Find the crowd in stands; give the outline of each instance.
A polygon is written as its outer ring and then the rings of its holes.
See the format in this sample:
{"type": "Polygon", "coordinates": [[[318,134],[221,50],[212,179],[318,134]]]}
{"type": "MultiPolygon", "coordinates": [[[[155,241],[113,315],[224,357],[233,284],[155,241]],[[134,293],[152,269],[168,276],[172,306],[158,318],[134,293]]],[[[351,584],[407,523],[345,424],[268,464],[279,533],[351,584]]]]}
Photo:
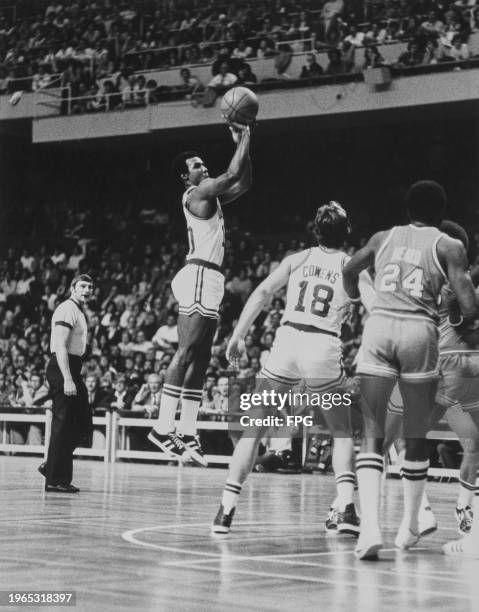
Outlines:
{"type": "Polygon", "coordinates": [[[197,101],[204,89],[214,89],[225,64],[228,78],[220,80],[222,88],[234,84],[254,84],[256,80],[248,59],[275,57],[275,69],[270,78],[293,78],[340,74],[384,64],[377,45],[395,41],[408,41],[408,49],[397,58],[397,65],[403,67],[469,59],[471,54],[467,42],[479,16],[476,0],[294,0],[239,1],[227,3],[222,0],[131,0],[117,3],[110,0],[41,0],[18,2],[13,2],[0,13],[0,92],[12,93],[22,89],[38,90],[53,84],[67,88],[69,97],[83,99],[72,102],[71,112],[85,112],[141,106],[159,101],[165,92],[178,91],[197,101]],[[166,87],[153,78],[135,73],[151,69],[163,69],[196,64],[212,64],[212,84],[198,82],[194,75],[182,75],[177,87],[166,87]],[[288,73],[292,52],[326,51],[329,63],[323,68],[315,61],[314,72],[288,73]]]}
{"type": "MultiPolygon", "coordinates": [[[[105,249],[96,238],[82,237],[83,215],[70,213],[69,247],[51,249],[45,243],[34,250],[10,248],[0,259],[0,406],[7,409],[49,405],[45,369],[49,358],[50,326],[53,309],[68,296],[70,280],[76,273],[90,273],[95,281],[94,294],[87,311],[90,327],[84,371],[90,406],[94,413],[109,407],[139,417],[157,417],[161,388],[166,370],[177,347],[177,306],[169,283],[183,264],[186,246],[178,241],[160,241],[157,247],[144,240],[136,240],[134,246],[115,247],[113,239],[105,249]]],[[[252,290],[278,265],[282,258],[315,242],[310,224],[303,241],[279,242],[273,247],[258,243],[236,231],[227,235],[224,270],[225,278],[225,293],[205,383],[202,418],[221,418],[228,409],[234,411],[228,391],[228,382],[231,372],[225,356],[225,349],[235,321],[252,290]]],[[[241,361],[237,375],[244,389],[251,387],[271,348],[284,308],[284,289],[274,296],[246,339],[246,353],[241,361]]],[[[352,363],[359,341],[362,313],[355,308],[344,326],[345,362],[348,370],[352,375],[352,363]]],[[[11,442],[41,444],[41,433],[38,425],[10,424],[11,442]]],[[[141,442],[133,440],[131,445],[141,448],[141,442]]]]}

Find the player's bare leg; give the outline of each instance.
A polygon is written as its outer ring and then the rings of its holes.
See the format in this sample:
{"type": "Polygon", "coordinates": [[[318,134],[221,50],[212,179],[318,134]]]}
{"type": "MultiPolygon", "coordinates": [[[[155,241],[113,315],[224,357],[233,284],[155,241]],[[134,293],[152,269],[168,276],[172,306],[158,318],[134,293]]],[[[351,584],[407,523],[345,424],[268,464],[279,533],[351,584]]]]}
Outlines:
{"type": "Polygon", "coordinates": [[[429,465],[429,458],[426,437],[430,424],[437,384],[435,380],[411,383],[400,379],[399,384],[404,403],[404,423],[405,457],[401,467],[401,475],[403,482],[403,488],[404,502],[403,517],[395,542],[398,548],[407,549],[415,545],[419,540],[419,512],[427,478],[427,472],[429,465]]]}
{"type": "Polygon", "coordinates": [[[206,465],[201,449],[196,439],[196,426],[197,416],[202,397],[203,380],[210,358],[212,343],[217,323],[216,319],[207,318],[198,313],[187,316],[180,314],[178,318],[178,336],[179,346],[167,370],[160,403],[158,420],[148,438],[165,452],[180,458],[184,453],[202,465],[206,465]],[[182,409],[179,428],[181,436],[175,435],[175,415],[181,399],[182,409]]]}
{"type": "MultiPolygon", "coordinates": [[[[257,455],[260,442],[269,428],[268,426],[248,426],[243,433],[234,450],[219,510],[212,526],[212,533],[225,534],[229,532],[232,520],[242,487],[246,479],[253,469],[257,455]]],[[[260,393],[264,390],[274,390],[279,393],[285,393],[291,390],[291,386],[282,384],[265,378],[259,378],[253,393],[260,393]]],[[[262,406],[244,412],[249,417],[262,419],[269,415],[276,416],[282,416],[274,407],[262,406]]]]}
{"type": "MultiPolygon", "coordinates": [[[[474,497],[472,507],[473,514],[476,518],[472,522],[472,526],[469,534],[462,539],[446,543],[443,547],[443,554],[450,556],[456,556],[468,558],[479,559],[479,520],[476,519],[479,517],[479,485],[479,481],[476,480],[476,485],[474,489],[474,497]]],[[[467,415],[473,423],[473,435],[469,434],[468,440],[474,439],[479,433],[479,411],[468,412],[467,415]]]]}
{"type": "MultiPolygon", "coordinates": [[[[383,451],[386,458],[391,447],[395,445],[398,456],[398,465],[402,466],[405,456],[405,443],[403,433],[403,409],[401,400],[401,406],[389,406],[386,422],[386,430],[383,451]]],[[[437,521],[432,509],[425,490],[424,489],[419,512],[419,533],[421,537],[431,534],[437,530],[437,521]]],[[[432,422],[438,422],[445,411],[442,409],[438,412],[437,421],[432,422]]]]}
{"type": "Polygon", "coordinates": [[[352,437],[351,415],[349,406],[340,405],[329,410],[322,411],[329,430],[333,437],[332,465],[336,480],[337,496],[334,503],[337,507],[337,533],[359,536],[359,522],[354,505],[353,496],[356,479],[354,461],[354,445],[352,437]]]}
{"type": "Polygon", "coordinates": [[[356,471],[358,483],[361,512],[361,530],[356,550],[357,558],[367,560],[377,558],[378,551],[382,548],[383,542],[380,524],[380,503],[381,479],[384,467],[383,450],[387,405],[396,379],[369,375],[362,375],[361,380],[361,403],[363,418],[363,438],[360,452],[356,460],[356,471]]]}

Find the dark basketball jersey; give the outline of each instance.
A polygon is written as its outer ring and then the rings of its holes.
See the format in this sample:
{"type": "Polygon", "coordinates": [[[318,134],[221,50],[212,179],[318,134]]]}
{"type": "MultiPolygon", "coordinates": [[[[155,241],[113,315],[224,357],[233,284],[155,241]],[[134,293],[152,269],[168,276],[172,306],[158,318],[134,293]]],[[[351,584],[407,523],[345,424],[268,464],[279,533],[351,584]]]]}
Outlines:
{"type": "Polygon", "coordinates": [[[393,227],[390,231],[376,254],[375,263],[376,276],[375,281],[376,298],[373,304],[372,312],[393,313],[404,316],[423,316],[438,321],[438,306],[441,289],[446,280],[446,276],[437,257],[436,247],[439,240],[444,235],[437,228],[407,225],[393,227]]]}

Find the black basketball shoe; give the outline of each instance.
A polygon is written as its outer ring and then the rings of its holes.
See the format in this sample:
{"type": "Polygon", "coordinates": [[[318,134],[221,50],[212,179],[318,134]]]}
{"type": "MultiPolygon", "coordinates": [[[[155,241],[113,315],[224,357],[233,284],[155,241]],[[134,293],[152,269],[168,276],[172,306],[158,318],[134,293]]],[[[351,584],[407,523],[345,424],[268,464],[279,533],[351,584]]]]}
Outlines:
{"type": "Polygon", "coordinates": [[[224,513],[224,508],[222,503],[215,518],[211,529],[213,533],[223,534],[227,534],[230,530],[233,517],[235,512],[235,507],[227,514],[224,513]]]}
{"type": "Polygon", "coordinates": [[[346,534],[353,535],[357,537],[359,536],[360,528],[360,520],[357,515],[354,503],[349,503],[351,504],[346,505],[344,512],[338,512],[338,516],[337,529],[338,534],[346,534]]]}
{"type": "Polygon", "coordinates": [[[186,447],[181,437],[174,432],[171,432],[167,434],[160,434],[153,429],[152,429],[148,435],[148,439],[165,453],[175,458],[180,459],[186,451],[186,447]]]}
{"type": "Polygon", "coordinates": [[[196,463],[204,467],[208,467],[208,463],[205,458],[201,445],[197,436],[181,434],[178,434],[178,436],[183,442],[186,448],[185,455],[189,457],[196,463]]]}

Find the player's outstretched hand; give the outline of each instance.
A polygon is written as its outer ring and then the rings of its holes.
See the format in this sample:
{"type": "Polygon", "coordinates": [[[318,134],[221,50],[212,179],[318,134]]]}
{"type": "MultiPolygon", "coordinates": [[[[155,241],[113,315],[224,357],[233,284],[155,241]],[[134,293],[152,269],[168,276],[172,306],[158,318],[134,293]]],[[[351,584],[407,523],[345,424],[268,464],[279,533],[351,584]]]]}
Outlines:
{"type": "Polygon", "coordinates": [[[227,347],[226,352],[226,357],[231,365],[235,368],[238,369],[240,359],[245,352],[245,344],[243,338],[238,338],[233,336],[230,340],[227,347]]]}
{"type": "Polygon", "coordinates": [[[238,123],[232,122],[227,120],[227,124],[230,131],[232,135],[233,140],[235,144],[239,144],[239,143],[244,134],[249,134],[250,130],[249,126],[238,123]]]}

